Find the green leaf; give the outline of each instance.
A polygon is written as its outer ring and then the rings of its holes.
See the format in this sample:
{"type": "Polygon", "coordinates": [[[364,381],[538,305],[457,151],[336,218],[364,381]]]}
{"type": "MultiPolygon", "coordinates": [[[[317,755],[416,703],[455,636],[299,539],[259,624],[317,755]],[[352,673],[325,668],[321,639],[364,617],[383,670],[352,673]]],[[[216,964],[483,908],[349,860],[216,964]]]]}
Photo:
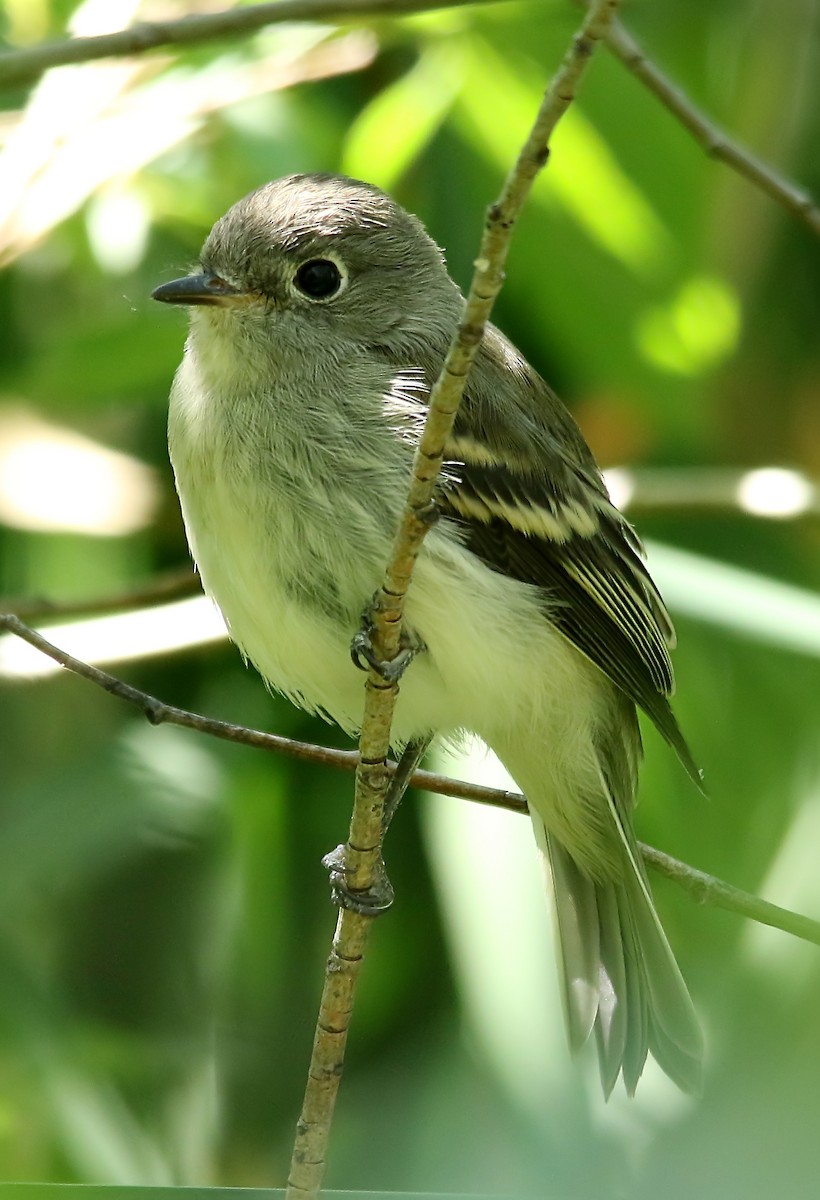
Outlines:
{"type": "Polygon", "coordinates": [[[463,43],[459,38],[434,42],[424,47],[415,65],[397,81],[377,94],[361,111],[351,127],[342,152],[342,169],[346,174],[367,180],[385,189],[391,189],[422,152],[434,135],[449,111],[460,88],[464,63],[463,43]]]}
{"type": "MultiPolygon", "coordinates": [[[[536,185],[532,197],[542,203],[559,204],[597,245],[640,276],[653,276],[665,267],[674,253],[674,242],[644,191],[621,167],[613,151],[576,104],[565,113],[553,139],[549,166],[536,185]]],[[[459,94],[457,111],[461,127],[480,152],[488,156],[506,174],[512,163],[512,150],[524,137],[538,108],[546,81],[527,69],[515,70],[485,41],[475,36],[469,43],[469,54],[465,62],[465,83],[459,94]]]]}

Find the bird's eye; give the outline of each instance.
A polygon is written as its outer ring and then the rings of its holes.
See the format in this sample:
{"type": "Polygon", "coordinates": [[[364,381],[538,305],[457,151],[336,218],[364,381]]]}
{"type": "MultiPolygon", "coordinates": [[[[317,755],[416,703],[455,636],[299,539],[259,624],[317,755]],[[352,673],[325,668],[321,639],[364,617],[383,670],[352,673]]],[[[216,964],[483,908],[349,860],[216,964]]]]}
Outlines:
{"type": "Polygon", "coordinates": [[[342,281],[342,277],[339,269],[335,262],[325,259],[313,259],[302,264],[298,269],[294,278],[295,286],[305,295],[314,299],[325,299],[335,294],[340,288],[342,281]]]}

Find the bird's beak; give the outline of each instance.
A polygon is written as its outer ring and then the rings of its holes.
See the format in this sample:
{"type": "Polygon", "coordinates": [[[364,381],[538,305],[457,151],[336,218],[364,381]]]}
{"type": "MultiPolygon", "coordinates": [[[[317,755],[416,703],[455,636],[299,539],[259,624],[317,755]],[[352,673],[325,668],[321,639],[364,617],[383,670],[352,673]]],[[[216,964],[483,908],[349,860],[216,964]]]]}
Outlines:
{"type": "Polygon", "coordinates": [[[167,303],[185,305],[225,305],[245,297],[244,293],[220,277],[209,273],[203,273],[174,280],[161,285],[151,293],[153,299],[167,303]]]}

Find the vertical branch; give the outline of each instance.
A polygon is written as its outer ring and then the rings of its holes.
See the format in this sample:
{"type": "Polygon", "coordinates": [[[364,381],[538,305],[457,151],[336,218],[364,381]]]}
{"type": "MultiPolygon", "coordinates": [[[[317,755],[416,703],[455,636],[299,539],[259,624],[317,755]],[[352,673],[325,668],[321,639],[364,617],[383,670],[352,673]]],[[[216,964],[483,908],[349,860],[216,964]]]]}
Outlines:
{"type": "Polygon", "coordinates": [[[285,1200],[311,1200],[319,1195],[326,1164],[327,1145],[342,1069],[356,986],[373,918],[342,908],[339,914],[327,966],[301,1114],[298,1120],[285,1200]]]}
{"type": "MultiPolygon", "coordinates": [[[[398,656],[405,601],[413,568],[425,536],[446,443],[494,302],[502,286],[505,263],[513,229],[534,180],[547,161],[549,137],[571,101],[594,48],[606,32],[618,6],[618,0],[593,0],[542,102],[537,117],[496,202],[488,209],[483,236],[463,316],[431,394],[428,415],[416,452],[406,506],[375,607],[372,641],[376,658],[388,663],[398,656]]],[[[358,978],[372,918],[341,909],[327,971],[302,1113],[298,1123],[286,1200],[305,1200],[320,1193],[333,1110],[342,1072],[345,1046],[358,978]]],[[[345,874],[351,891],[366,890],[378,880],[390,732],[399,687],[370,670],[367,681],[353,813],[345,853],[345,874]]]]}

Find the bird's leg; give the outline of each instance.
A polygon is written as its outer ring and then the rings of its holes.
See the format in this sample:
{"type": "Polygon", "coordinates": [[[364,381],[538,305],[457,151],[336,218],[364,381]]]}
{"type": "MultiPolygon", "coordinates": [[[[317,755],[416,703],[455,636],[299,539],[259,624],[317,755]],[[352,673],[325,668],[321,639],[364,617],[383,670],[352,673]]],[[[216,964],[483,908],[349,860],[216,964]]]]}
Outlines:
{"type": "Polygon", "coordinates": [[[425,734],[408,742],[401,755],[386,795],[382,823],[382,843],[392,820],[416,770],[424,756],[432,740],[432,734],[425,734]]]}
{"type": "MultiPolygon", "coordinates": [[[[333,902],[362,914],[374,915],[384,911],[392,904],[394,893],[386,872],[381,852],[385,835],[412,776],[430,741],[430,735],[409,742],[403,752],[385,797],[378,851],[378,860],[374,870],[374,882],[366,889],[354,889],[349,886],[347,879],[345,846],[339,846],[322,860],[330,872],[333,902]]],[[[421,639],[406,629],[402,629],[399,652],[394,659],[385,662],[376,655],[373,645],[373,616],[375,597],[362,616],[361,625],[351,642],[350,653],[354,664],[361,670],[373,669],[386,683],[397,684],[412,659],[426,648],[421,639]]]]}
{"type": "Polygon", "coordinates": [[[408,743],[401,756],[388,789],[384,804],[378,861],[374,871],[374,882],[366,889],[353,889],[348,886],[345,865],[345,846],[341,845],[322,859],[323,863],[330,871],[331,892],[333,903],[364,915],[377,915],[391,906],[394,896],[381,853],[385,835],[413,775],[432,739],[432,735],[424,735],[408,743]]]}
{"type": "Polygon", "coordinates": [[[346,848],[345,844],[341,844],[324,856],[321,863],[329,870],[332,902],[338,907],[347,909],[362,915],[376,916],[387,910],[392,904],[394,897],[394,891],[387,875],[380,852],[373,874],[373,881],[367,889],[354,889],[347,883],[346,848]]]}

